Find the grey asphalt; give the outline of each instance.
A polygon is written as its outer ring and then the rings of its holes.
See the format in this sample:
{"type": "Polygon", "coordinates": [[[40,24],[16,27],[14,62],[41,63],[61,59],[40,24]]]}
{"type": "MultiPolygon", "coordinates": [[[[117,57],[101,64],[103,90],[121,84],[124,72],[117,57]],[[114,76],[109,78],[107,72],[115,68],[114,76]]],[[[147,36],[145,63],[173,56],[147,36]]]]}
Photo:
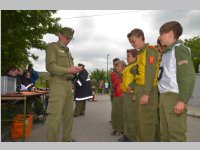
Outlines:
{"type": "MultiPolygon", "coordinates": [[[[97,96],[97,102],[87,102],[86,109],[86,114],[85,116],[75,117],[74,119],[72,137],[78,142],[117,142],[117,139],[121,136],[111,136],[112,128],[111,129],[111,124],[108,122],[110,121],[111,103],[108,95],[104,95],[100,96],[97,96]]],[[[188,130],[187,135],[188,141],[196,142],[200,142],[200,118],[192,117],[188,116],[188,130]]],[[[31,135],[26,141],[31,142],[45,142],[46,140],[46,128],[45,124],[39,123],[33,125],[33,129],[31,135]]]]}

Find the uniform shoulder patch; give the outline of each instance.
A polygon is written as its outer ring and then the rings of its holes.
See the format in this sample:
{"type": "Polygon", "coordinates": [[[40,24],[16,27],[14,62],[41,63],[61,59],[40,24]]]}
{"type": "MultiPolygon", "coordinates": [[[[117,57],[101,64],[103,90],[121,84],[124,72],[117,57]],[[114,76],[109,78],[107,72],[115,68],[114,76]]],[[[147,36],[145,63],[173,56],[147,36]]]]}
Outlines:
{"type": "Polygon", "coordinates": [[[188,64],[188,60],[182,60],[178,62],[178,65],[188,64]]]}

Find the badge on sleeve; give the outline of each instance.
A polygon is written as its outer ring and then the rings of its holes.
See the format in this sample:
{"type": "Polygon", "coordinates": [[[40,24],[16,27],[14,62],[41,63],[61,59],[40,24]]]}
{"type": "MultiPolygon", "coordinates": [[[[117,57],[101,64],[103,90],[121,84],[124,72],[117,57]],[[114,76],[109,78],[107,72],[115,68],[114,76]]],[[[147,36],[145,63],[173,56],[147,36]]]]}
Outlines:
{"type": "Polygon", "coordinates": [[[182,60],[178,62],[178,65],[188,64],[188,60],[182,60]]]}
{"type": "Polygon", "coordinates": [[[155,58],[154,60],[154,56],[149,56],[148,59],[148,63],[150,64],[154,64],[155,58]]]}

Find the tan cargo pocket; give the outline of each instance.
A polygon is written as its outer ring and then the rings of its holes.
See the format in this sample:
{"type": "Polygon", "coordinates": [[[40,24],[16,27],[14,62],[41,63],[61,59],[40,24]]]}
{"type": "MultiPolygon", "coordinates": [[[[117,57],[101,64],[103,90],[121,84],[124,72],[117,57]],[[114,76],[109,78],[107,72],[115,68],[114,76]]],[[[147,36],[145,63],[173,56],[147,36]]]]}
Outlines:
{"type": "Polygon", "coordinates": [[[168,126],[170,131],[174,133],[181,134],[185,133],[187,129],[187,116],[186,112],[181,113],[183,114],[177,115],[176,113],[172,112],[171,112],[167,118],[168,118],[168,126]]]}
{"type": "Polygon", "coordinates": [[[140,120],[146,124],[155,124],[157,123],[157,119],[158,113],[156,107],[154,107],[146,105],[140,105],[139,108],[138,112],[137,112],[139,116],[140,120]]]}

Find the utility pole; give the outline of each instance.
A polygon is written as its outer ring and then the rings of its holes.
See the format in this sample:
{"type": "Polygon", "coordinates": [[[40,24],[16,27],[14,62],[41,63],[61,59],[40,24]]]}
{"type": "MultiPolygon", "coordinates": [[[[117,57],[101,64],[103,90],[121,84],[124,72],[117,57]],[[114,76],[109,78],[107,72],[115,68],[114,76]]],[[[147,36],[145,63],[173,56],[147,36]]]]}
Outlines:
{"type": "Polygon", "coordinates": [[[108,60],[109,54],[107,54],[107,83],[108,81],[108,60]]]}

